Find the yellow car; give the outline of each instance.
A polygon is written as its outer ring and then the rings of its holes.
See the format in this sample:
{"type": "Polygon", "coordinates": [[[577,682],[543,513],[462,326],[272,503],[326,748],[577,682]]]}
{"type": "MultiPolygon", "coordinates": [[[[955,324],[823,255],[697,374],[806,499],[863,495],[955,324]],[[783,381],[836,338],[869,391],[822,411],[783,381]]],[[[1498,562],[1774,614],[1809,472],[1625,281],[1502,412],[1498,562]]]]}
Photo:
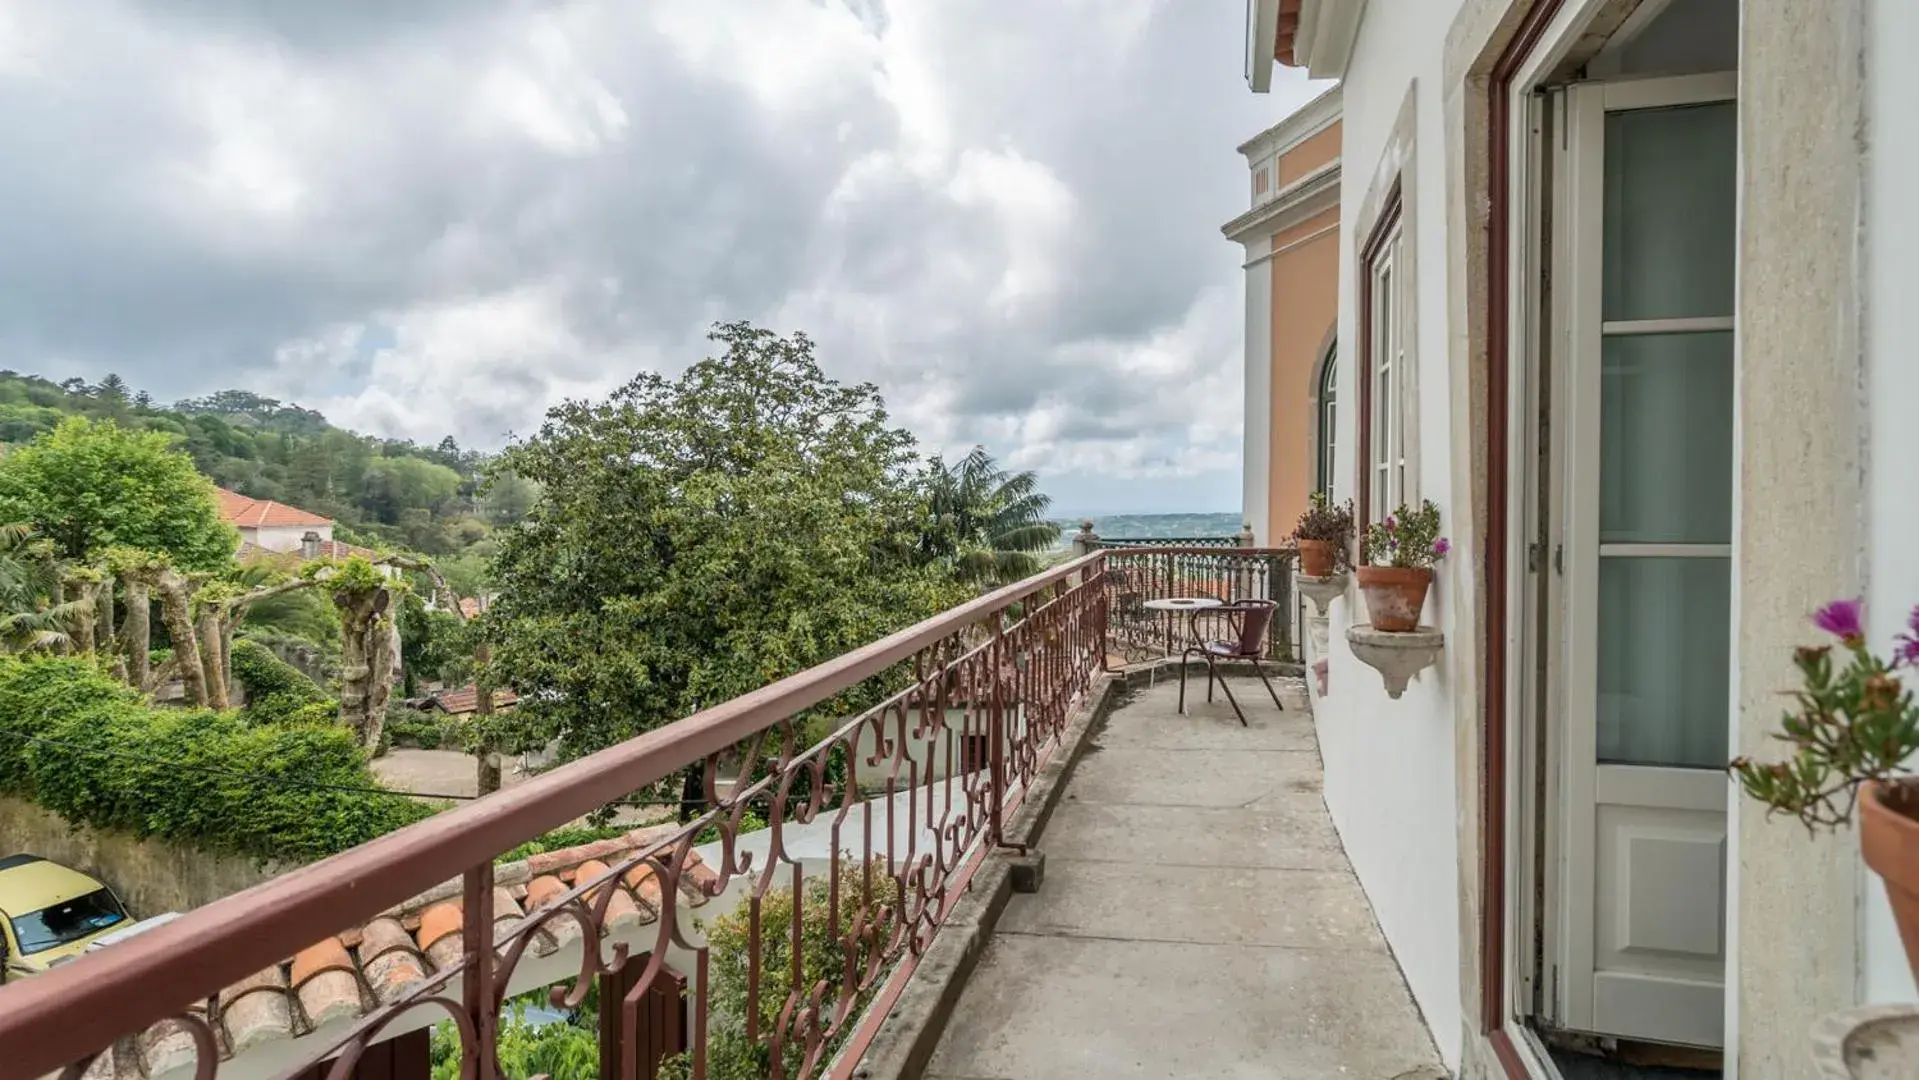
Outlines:
{"type": "Polygon", "coordinates": [[[36,974],[82,953],[97,939],[130,922],[124,906],[107,886],[90,876],[33,855],[19,854],[0,858],[0,962],[0,982],[36,974]]]}

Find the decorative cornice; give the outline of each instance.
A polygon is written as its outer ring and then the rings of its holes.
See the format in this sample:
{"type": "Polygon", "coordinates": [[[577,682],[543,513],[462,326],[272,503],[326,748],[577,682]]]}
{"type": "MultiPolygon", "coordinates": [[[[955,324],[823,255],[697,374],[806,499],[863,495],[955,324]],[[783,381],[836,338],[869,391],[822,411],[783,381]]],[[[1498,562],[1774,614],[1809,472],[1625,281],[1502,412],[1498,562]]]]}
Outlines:
{"type": "Polygon", "coordinates": [[[1221,232],[1230,240],[1243,243],[1252,237],[1277,231],[1338,204],[1341,170],[1340,163],[1335,160],[1296,181],[1281,191],[1272,199],[1255,207],[1225,224],[1221,232]]]}
{"type": "Polygon", "coordinates": [[[1236,151],[1253,161],[1275,153],[1284,153],[1340,120],[1343,109],[1342,88],[1336,85],[1316,97],[1277,123],[1239,146],[1236,151]]]}

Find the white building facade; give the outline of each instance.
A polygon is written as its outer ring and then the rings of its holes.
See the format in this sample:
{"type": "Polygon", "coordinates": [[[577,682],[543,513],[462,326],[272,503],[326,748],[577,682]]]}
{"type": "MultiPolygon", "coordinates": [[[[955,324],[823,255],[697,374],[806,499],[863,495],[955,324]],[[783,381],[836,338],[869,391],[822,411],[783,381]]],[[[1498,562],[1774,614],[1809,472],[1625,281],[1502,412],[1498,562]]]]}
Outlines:
{"type": "Polygon", "coordinates": [[[1919,569],[1905,553],[1919,519],[1917,364],[1903,357],[1919,260],[1900,240],[1919,226],[1899,183],[1919,161],[1919,122],[1904,105],[1919,80],[1891,49],[1919,42],[1919,11],[1895,0],[1254,0],[1249,21],[1248,82],[1262,90],[1289,66],[1342,83],[1338,341],[1332,489],[1367,521],[1424,498],[1439,504],[1454,550],[1440,566],[1422,621],[1444,635],[1441,655],[1395,700],[1346,640],[1364,602],[1350,586],[1307,644],[1327,676],[1314,704],[1330,812],[1445,1060],[1466,1076],[1552,1076],[1577,1051],[1712,1064],[1747,1080],[1812,1076],[1809,1031],[1823,1016],[1865,1003],[1919,1000],[1877,879],[1861,865],[1855,833],[1814,837],[1742,797],[1723,770],[1735,754],[1769,759],[1794,646],[1818,640],[1806,617],[1829,599],[1864,595],[1882,647],[1919,601],[1919,569]]]}

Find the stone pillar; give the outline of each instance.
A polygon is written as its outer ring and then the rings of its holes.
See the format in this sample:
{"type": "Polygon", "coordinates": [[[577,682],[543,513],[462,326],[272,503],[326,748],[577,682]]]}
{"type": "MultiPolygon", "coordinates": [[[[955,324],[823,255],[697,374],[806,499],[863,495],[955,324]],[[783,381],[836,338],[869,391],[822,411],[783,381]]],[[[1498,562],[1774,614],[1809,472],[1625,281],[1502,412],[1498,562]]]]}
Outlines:
{"type": "MultiPolygon", "coordinates": [[[[1782,690],[1795,684],[1792,649],[1815,639],[1807,615],[1831,599],[1861,595],[1863,580],[1863,372],[1860,298],[1863,98],[1862,0],[1742,0],[1740,39],[1740,196],[1736,429],[1737,475],[1730,753],[1775,760],[1782,690]]],[[[1727,1063],[1736,1080],[1787,1080],[1808,1075],[1811,1029],[1822,1016],[1855,1003],[1860,872],[1854,830],[1811,836],[1793,820],[1774,818],[1733,789],[1730,794],[1727,1063]]]]}
{"type": "Polygon", "coordinates": [[[1074,556],[1078,557],[1090,554],[1097,549],[1098,537],[1094,531],[1094,523],[1089,519],[1083,519],[1080,524],[1079,532],[1072,537],[1072,551],[1074,556]]]}

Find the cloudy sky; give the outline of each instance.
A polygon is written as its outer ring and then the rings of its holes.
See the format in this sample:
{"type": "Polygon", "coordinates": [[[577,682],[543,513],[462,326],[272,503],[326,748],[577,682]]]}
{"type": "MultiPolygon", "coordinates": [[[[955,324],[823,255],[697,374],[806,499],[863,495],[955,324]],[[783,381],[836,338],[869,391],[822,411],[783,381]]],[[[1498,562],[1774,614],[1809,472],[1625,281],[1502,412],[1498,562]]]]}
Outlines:
{"type": "Polygon", "coordinates": [[[1242,300],[1238,252],[1217,229],[1246,205],[1246,169],[1232,148],[1312,96],[1300,81],[1254,97],[1241,81],[1242,0],[0,0],[0,368],[94,379],[112,369],[164,401],[234,386],[317,407],[339,424],[384,435],[496,448],[561,398],[603,393],[644,367],[672,372],[704,353],[706,326],[730,318],[812,334],[831,375],[878,382],[897,416],[933,450],[983,443],[1011,465],[1039,470],[1065,513],[1238,509],[1242,300]]]}

